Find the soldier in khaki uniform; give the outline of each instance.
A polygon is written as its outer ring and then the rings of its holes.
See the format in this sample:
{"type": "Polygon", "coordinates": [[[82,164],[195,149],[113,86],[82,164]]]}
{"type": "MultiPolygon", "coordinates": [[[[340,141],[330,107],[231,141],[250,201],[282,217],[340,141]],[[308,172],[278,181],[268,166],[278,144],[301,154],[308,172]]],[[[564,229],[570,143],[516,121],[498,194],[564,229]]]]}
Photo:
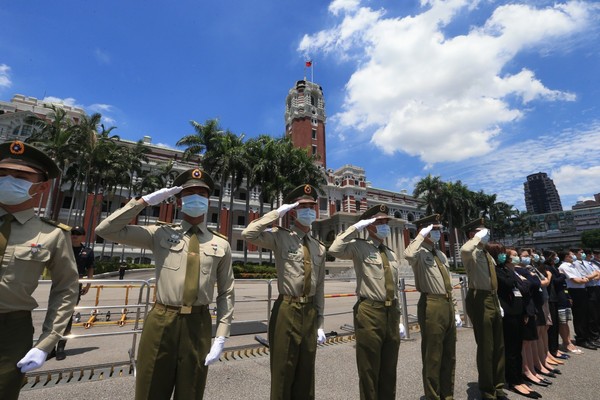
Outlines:
{"type": "Polygon", "coordinates": [[[68,227],[36,216],[34,209],[40,202],[40,195],[50,187],[49,179],[59,177],[60,171],[52,159],[40,150],[19,141],[0,144],[0,363],[0,398],[5,399],[17,399],[23,382],[24,373],[42,366],[48,354],[61,338],[60,332],[64,331],[75,307],[78,289],[78,274],[72,249],[68,227]],[[32,349],[33,330],[31,311],[39,305],[32,296],[45,267],[50,271],[52,280],[47,311],[39,340],[32,349]]]}
{"type": "Polygon", "coordinates": [[[225,337],[229,337],[234,305],[234,284],[230,246],[227,240],[206,227],[206,217],[210,196],[214,186],[212,178],[200,169],[190,169],[182,173],[175,179],[173,188],[164,189],[131,201],[99,224],[95,233],[106,239],[151,250],[156,261],[156,301],[145,322],[139,346],[136,381],[136,399],[169,399],[174,391],[174,399],[202,399],[209,365],[218,360],[224,347],[225,337]],[[174,195],[181,199],[183,220],[180,224],[161,224],[154,226],[128,225],[147,205],[156,205],[174,195]],[[211,316],[208,308],[213,299],[215,281],[217,285],[217,327],[215,340],[211,348],[211,316]]]}
{"type": "Polygon", "coordinates": [[[455,299],[453,298],[451,280],[448,261],[445,254],[434,247],[441,237],[440,214],[435,214],[413,222],[420,231],[417,236],[404,251],[405,257],[410,264],[414,272],[416,288],[421,294],[418,304],[418,319],[421,335],[422,371],[425,398],[429,400],[453,400],[456,339],[456,327],[463,325],[460,316],[457,312],[455,299]]]}
{"type": "Polygon", "coordinates": [[[269,334],[271,381],[271,400],[308,399],[315,399],[315,363],[317,343],[322,343],[326,340],[323,328],[324,312],[325,245],[310,236],[310,227],[316,216],[315,206],[318,195],[315,188],[310,185],[303,185],[296,188],[287,195],[282,206],[251,222],[241,234],[249,242],[261,247],[273,250],[277,272],[277,280],[279,295],[273,307],[269,324],[269,334]],[[271,226],[288,212],[295,219],[290,229],[271,226]]]}
{"type": "Polygon", "coordinates": [[[505,381],[505,367],[503,331],[501,310],[497,294],[498,284],[496,274],[495,261],[484,248],[489,240],[489,231],[485,228],[483,217],[464,225],[463,230],[471,237],[461,248],[461,256],[468,278],[468,291],[466,299],[466,311],[473,325],[474,336],[477,343],[477,353],[478,383],[483,399],[507,399],[506,395],[503,389],[505,381]]]}
{"type": "Polygon", "coordinates": [[[398,288],[398,257],[383,242],[390,232],[388,224],[390,211],[386,205],[378,205],[370,208],[362,214],[358,222],[336,237],[329,250],[330,254],[338,258],[353,260],[356,275],[358,300],[354,308],[354,324],[356,339],[356,356],[359,376],[360,398],[364,400],[373,400],[396,399],[396,373],[400,341],[399,324],[400,314],[398,288]],[[368,239],[359,239],[359,232],[366,227],[368,234],[368,239]]]}

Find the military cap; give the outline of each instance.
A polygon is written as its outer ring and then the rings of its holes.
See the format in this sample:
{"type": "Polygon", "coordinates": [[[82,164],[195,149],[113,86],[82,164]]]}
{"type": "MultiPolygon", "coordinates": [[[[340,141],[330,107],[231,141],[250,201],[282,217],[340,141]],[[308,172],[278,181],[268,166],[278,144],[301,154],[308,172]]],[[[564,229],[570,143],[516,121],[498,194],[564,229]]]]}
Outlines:
{"type": "Polygon", "coordinates": [[[427,216],[413,222],[418,227],[422,227],[430,225],[430,224],[437,225],[439,224],[441,219],[440,214],[434,214],[427,216]]]}
{"type": "Polygon", "coordinates": [[[7,142],[0,144],[0,168],[22,171],[26,172],[41,173],[45,175],[46,179],[53,179],[59,176],[61,171],[53,159],[42,151],[29,144],[16,140],[11,142],[7,142]]]}
{"type": "Polygon", "coordinates": [[[184,188],[193,187],[204,187],[208,189],[210,194],[212,194],[214,188],[214,184],[213,180],[208,173],[197,168],[193,169],[189,169],[183,172],[176,177],[173,184],[175,186],[180,186],[184,188]]]}
{"type": "Polygon", "coordinates": [[[311,203],[315,204],[318,197],[317,190],[313,186],[308,184],[304,184],[295,188],[286,195],[283,201],[286,204],[292,204],[296,202],[301,203],[311,203]]]}
{"type": "Polygon", "coordinates": [[[359,220],[371,219],[372,218],[380,219],[387,218],[391,218],[389,214],[389,208],[386,204],[376,205],[371,207],[367,210],[360,216],[359,220]]]}
{"type": "Polygon", "coordinates": [[[74,236],[82,236],[86,234],[85,229],[82,227],[78,225],[79,226],[76,226],[71,229],[71,235],[74,236]]]}
{"type": "Polygon", "coordinates": [[[485,228],[485,218],[481,217],[471,221],[462,227],[463,232],[469,232],[478,230],[482,228],[485,228]]]}

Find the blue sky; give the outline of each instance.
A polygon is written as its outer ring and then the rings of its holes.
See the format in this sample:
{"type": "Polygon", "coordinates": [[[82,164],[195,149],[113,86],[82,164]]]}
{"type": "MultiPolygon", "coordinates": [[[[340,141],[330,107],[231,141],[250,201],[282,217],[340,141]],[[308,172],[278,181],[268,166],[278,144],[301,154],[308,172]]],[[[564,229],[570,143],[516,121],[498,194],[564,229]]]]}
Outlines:
{"type": "Polygon", "coordinates": [[[565,210],[600,190],[600,4],[592,1],[390,0],[324,0],[120,1],[51,1],[4,2],[0,7],[0,99],[8,101],[15,93],[83,107],[88,113],[101,112],[105,125],[118,127],[114,132],[126,139],[137,140],[148,134],[155,143],[173,147],[179,138],[193,132],[189,122],[218,118],[223,128],[251,137],[265,133],[279,138],[284,133],[284,101],[289,89],[306,74],[304,62],[308,57],[314,61],[314,80],[324,88],[327,117],[327,160],[329,169],[351,164],[363,167],[374,187],[412,192],[414,183],[431,172],[446,181],[462,180],[471,190],[484,190],[524,211],[523,184],[528,174],[546,171],[557,186],[565,210]]]}

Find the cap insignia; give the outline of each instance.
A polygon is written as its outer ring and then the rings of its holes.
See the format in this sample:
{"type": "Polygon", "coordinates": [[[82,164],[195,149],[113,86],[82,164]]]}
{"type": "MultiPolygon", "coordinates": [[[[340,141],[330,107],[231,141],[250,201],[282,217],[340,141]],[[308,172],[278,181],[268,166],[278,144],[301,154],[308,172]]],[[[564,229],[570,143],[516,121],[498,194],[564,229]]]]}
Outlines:
{"type": "Polygon", "coordinates": [[[381,206],[380,204],[380,211],[382,212],[386,212],[386,206],[382,204],[381,206]]]}
{"type": "Polygon", "coordinates": [[[309,194],[310,194],[312,190],[310,184],[309,186],[308,184],[304,186],[304,193],[309,194]]]}
{"type": "Polygon", "coordinates": [[[198,169],[194,169],[191,174],[194,179],[201,179],[202,177],[202,172],[198,169]]]}
{"type": "Polygon", "coordinates": [[[25,150],[25,146],[23,142],[19,141],[15,141],[11,143],[10,148],[10,153],[15,155],[19,155],[23,154],[25,150]]]}

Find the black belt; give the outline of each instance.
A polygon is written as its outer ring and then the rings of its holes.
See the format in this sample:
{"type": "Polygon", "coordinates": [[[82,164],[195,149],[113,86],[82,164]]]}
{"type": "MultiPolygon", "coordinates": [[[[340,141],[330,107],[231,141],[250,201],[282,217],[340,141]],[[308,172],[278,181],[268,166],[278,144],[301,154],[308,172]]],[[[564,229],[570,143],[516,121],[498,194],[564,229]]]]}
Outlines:
{"type": "Polygon", "coordinates": [[[315,296],[293,296],[285,294],[280,294],[278,298],[278,299],[286,301],[292,303],[298,303],[302,304],[313,303],[314,297],[315,296]]]}
{"type": "Polygon", "coordinates": [[[364,297],[361,297],[360,300],[361,304],[363,302],[370,305],[376,306],[380,306],[389,307],[396,304],[397,300],[396,299],[392,300],[381,301],[368,299],[364,297]]]}
{"type": "Polygon", "coordinates": [[[29,316],[31,316],[31,311],[21,310],[17,311],[13,311],[4,313],[0,313],[0,321],[6,321],[20,319],[29,316]]]}
{"type": "Polygon", "coordinates": [[[159,303],[155,303],[153,308],[159,311],[174,312],[180,314],[194,314],[203,312],[204,310],[208,310],[208,305],[184,306],[178,306],[166,305],[159,303]]]}

